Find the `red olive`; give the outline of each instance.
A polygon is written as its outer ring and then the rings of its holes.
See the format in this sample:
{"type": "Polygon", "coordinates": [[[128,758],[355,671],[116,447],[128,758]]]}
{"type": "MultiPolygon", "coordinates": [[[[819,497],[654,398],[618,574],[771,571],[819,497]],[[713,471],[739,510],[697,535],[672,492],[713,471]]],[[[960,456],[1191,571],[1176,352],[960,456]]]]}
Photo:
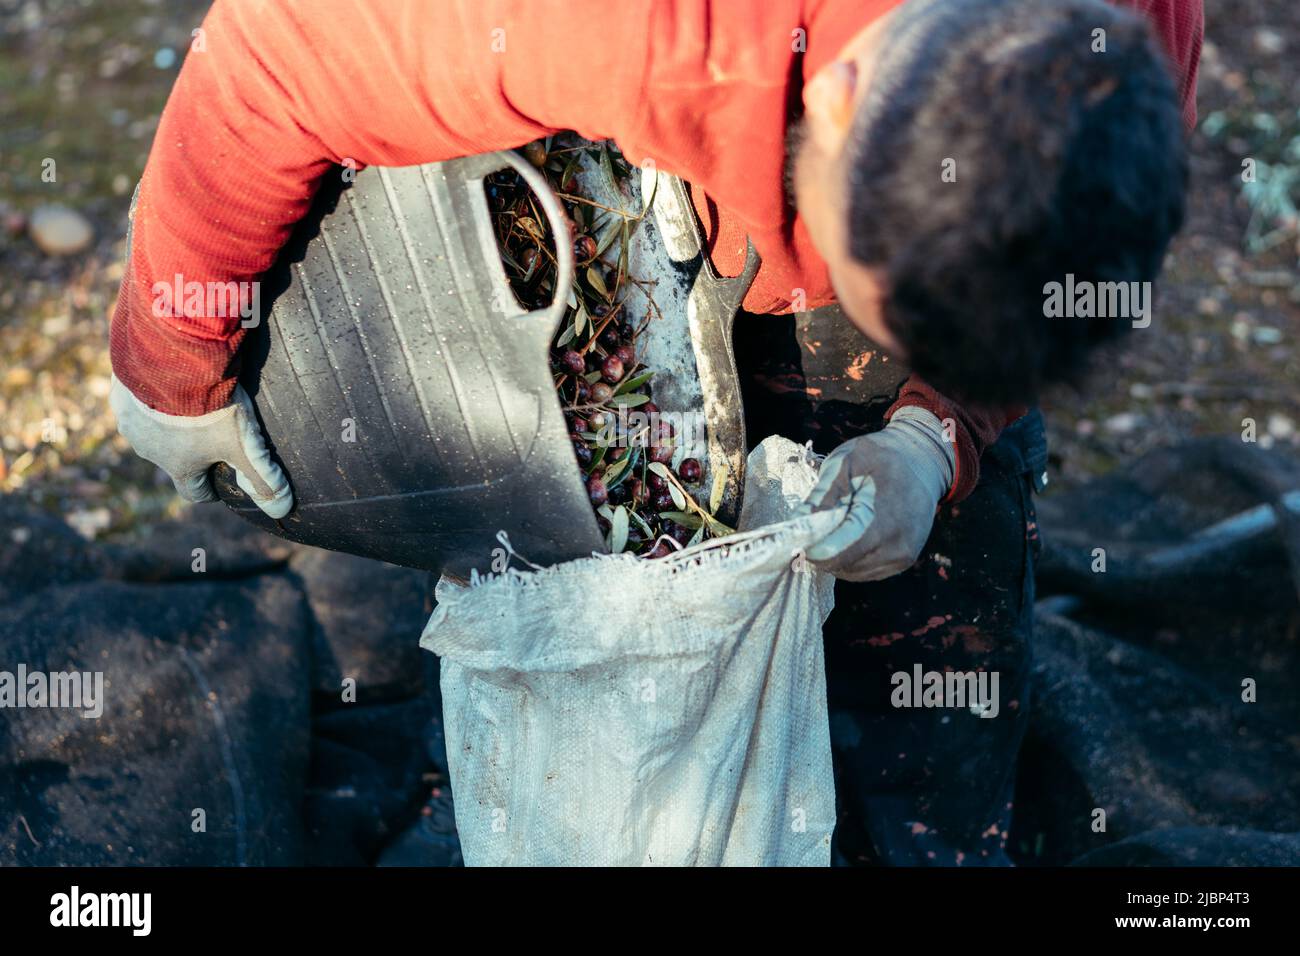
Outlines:
{"type": "Polygon", "coordinates": [[[611,384],[616,384],[624,377],[624,364],[620,358],[616,355],[610,355],[603,362],[601,371],[604,381],[611,384]]]}
{"type": "Polygon", "coordinates": [[[569,373],[575,375],[582,375],[585,371],[585,360],[583,355],[575,350],[570,350],[565,351],[561,356],[560,363],[562,368],[569,373]]]}
{"type": "Polygon", "coordinates": [[[573,252],[576,259],[581,263],[587,262],[594,258],[598,249],[595,239],[589,235],[583,234],[574,239],[573,252]]]}

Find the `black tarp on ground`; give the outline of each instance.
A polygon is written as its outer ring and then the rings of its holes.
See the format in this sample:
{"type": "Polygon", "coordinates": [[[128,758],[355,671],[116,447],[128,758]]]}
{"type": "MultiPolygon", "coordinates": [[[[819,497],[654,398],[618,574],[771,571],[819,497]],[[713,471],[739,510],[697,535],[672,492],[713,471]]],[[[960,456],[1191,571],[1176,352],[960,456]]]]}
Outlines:
{"type": "Polygon", "coordinates": [[[1077,491],[1043,499],[1038,510],[1044,549],[1039,572],[1040,613],[1036,633],[1032,717],[1019,772],[1013,846],[1024,863],[1167,861],[1236,866],[1258,849],[1258,866],[1294,858],[1294,843],[1274,835],[1300,832],[1300,696],[1294,693],[1295,674],[1300,673],[1300,608],[1295,585],[1300,556],[1295,520],[1283,511],[1282,498],[1300,486],[1300,465],[1293,457],[1228,438],[1210,438],[1155,452],[1077,491]],[[1106,810],[1106,831],[1093,830],[1095,809],[1106,810]],[[1105,549],[1106,570],[1096,570],[1096,548],[1105,549]],[[1253,684],[1255,701],[1242,697],[1253,684]]]}
{"type": "MultiPolygon", "coordinates": [[[[424,575],[350,557],[291,547],[248,528],[220,508],[197,508],[186,521],[165,524],[142,544],[88,544],[58,520],[0,498],[0,668],[103,670],[110,690],[104,718],[90,721],[68,710],[0,711],[0,863],[327,864],[447,865],[459,862],[432,656],[418,651],[416,641],[430,607],[424,575]],[[192,572],[192,548],[204,547],[208,571],[192,572]],[[190,829],[195,807],[207,811],[207,833],[190,829]],[[358,701],[344,704],[341,684],[355,678],[358,701]]],[[[1038,508],[1045,546],[1039,588],[1049,607],[1038,627],[1031,725],[1019,772],[1011,847],[1020,863],[1281,865],[1296,863],[1300,812],[1300,702],[1292,687],[1300,662],[1300,620],[1286,527],[1205,543],[1196,532],[1300,486],[1300,466],[1286,456],[1213,438],[1158,452],[1073,494],[1046,497],[1038,508]],[[1107,550],[1106,574],[1091,571],[1095,547],[1107,550]],[[1245,677],[1257,682],[1257,703],[1240,699],[1245,677]],[[1096,808],[1106,810],[1106,831],[1093,830],[1096,808]]]]}
{"type": "MultiPolygon", "coordinates": [[[[196,508],[186,521],[164,523],[142,542],[90,545],[58,521],[10,499],[0,501],[10,532],[0,557],[0,670],[104,672],[105,708],[98,720],[67,709],[0,710],[0,864],[63,864],[266,865],[372,863],[402,832],[424,823],[420,803],[448,804],[449,792],[433,761],[441,735],[435,660],[417,648],[426,611],[427,576],[337,554],[298,549],[250,529],[221,508],[196,508]],[[355,703],[342,701],[343,677],[355,681],[355,703]],[[195,547],[204,548],[205,573],[192,570],[195,547]],[[195,809],[204,811],[206,832],[195,832],[195,809]]],[[[453,844],[439,848],[438,861],[454,862],[453,844]]]]}

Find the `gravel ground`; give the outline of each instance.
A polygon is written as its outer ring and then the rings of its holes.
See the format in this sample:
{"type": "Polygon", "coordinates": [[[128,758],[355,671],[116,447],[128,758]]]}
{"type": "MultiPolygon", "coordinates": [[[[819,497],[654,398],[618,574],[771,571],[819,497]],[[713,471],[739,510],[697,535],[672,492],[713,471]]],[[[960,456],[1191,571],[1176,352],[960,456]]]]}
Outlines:
{"type": "MultiPolygon", "coordinates": [[[[197,0],[120,0],[100,4],[69,0],[0,0],[0,262],[0,322],[7,359],[0,380],[0,493],[18,495],[65,517],[86,536],[126,536],[181,508],[165,475],[131,455],[115,430],[106,401],[109,371],[107,329],[121,274],[127,205],[156,128],[157,117],[206,4],[197,0]],[[72,257],[47,257],[28,238],[22,219],[50,202],[69,206],[87,219],[96,233],[90,248],[72,257]],[[55,162],[54,181],[42,175],[55,162]]],[[[1295,344],[1300,328],[1300,245],[1294,213],[1268,216],[1242,198],[1242,159],[1259,161],[1261,184],[1285,199],[1281,178],[1291,176],[1290,203],[1300,199],[1300,12],[1293,0],[1207,0],[1208,27],[1199,98],[1202,123],[1193,141],[1193,195],[1188,226],[1174,247],[1154,323],[1102,358],[1083,391],[1059,389],[1044,399],[1051,431],[1054,487],[1073,487],[1141,452],[1199,434],[1240,434],[1246,417],[1256,421],[1260,442],[1300,446],[1300,363],[1295,344]]]]}

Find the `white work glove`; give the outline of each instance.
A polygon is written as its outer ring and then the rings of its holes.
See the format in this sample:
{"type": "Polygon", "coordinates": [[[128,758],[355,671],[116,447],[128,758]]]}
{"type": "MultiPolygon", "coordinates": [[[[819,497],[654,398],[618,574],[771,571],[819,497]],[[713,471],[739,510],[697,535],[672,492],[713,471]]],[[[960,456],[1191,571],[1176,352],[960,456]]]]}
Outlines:
{"type": "Polygon", "coordinates": [[[821,569],[849,582],[885,579],[908,568],[916,561],[930,533],[938,504],[951,485],[955,471],[955,450],[945,438],[938,417],[918,407],[904,407],[894,414],[884,430],[847,441],[826,458],[821,467],[818,483],[800,508],[804,514],[848,505],[847,517],[823,539],[806,550],[805,557],[821,569]]]}
{"type": "Polygon", "coordinates": [[[118,422],[118,429],[139,456],[159,466],[171,477],[180,496],[190,502],[209,502],[219,500],[208,477],[209,468],[221,461],[235,469],[237,484],[269,517],[279,520],[288,514],[294,503],[288,478],[272,459],[248,395],[236,384],[230,405],[200,416],[174,416],[154,410],[134,396],[129,389],[113,375],[109,400],[118,422]]]}

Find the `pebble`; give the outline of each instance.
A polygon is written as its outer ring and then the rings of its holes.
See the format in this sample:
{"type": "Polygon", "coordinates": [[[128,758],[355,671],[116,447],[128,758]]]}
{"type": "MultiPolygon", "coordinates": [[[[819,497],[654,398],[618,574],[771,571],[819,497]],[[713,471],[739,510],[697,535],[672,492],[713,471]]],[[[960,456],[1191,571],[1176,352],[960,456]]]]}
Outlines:
{"type": "Polygon", "coordinates": [[[1273,55],[1281,53],[1286,48],[1286,39],[1282,34],[1275,30],[1265,27],[1260,27],[1255,34],[1255,45],[1262,53],[1273,55]]]}
{"type": "Polygon", "coordinates": [[[112,516],[109,510],[103,506],[91,509],[77,510],[68,514],[66,518],[67,523],[77,532],[88,540],[94,540],[100,532],[107,529],[112,524],[112,516]]]}
{"type": "Polygon", "coordinates": [[[88,248],[93,240],[93,230],[88,220],[80,213],[62,206],[52,205],[37,208],[30,217],[29,233],[34,243],[45,253],[52,256],[65,256],[77,254],[88,248]]]}
{"type": "Polygon", "coordinates": [[[1108,431],[1119,434],[1124,434],[1132,432],[1143,422],[1142,416],[1131,412],[1123,412],[1112,416],[1106,420],[1105,426],[1108,431]]]}
{"type": "Polygon", "coordinates": [[[1269,435],[1280,440],[1290,440],[1296,431],[1295,423],[1290,417],[1280,413],[1273,413],[1268,417],[1266,428],[1269,435]]]}

